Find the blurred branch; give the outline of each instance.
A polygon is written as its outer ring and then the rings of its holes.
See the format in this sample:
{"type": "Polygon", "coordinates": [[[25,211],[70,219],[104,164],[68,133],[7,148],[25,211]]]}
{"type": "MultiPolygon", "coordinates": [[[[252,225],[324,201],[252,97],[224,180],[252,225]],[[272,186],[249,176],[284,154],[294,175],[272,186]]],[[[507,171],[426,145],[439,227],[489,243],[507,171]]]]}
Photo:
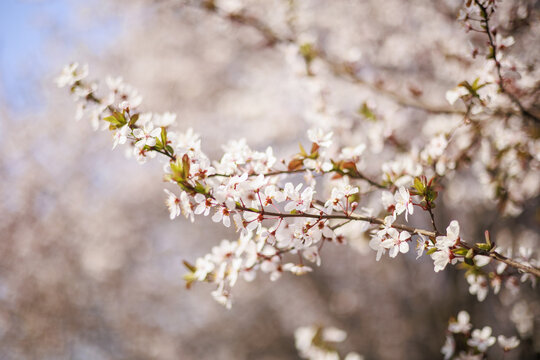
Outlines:
{"type": "MultiPolygon", "coordinates": [[[[348,62],[332,58],[321,49],[317,49],[317,57],[325,63],[332,71],[336,75],[355,84],[363,86],[392,100],[396,103],[404,107],[417,109],[428,113],[439,114],[465,114],[465,112],[460,110],[444,107],[435,106],[410,99],[388,89],[383,88],[379,85],[367,81],[363,79],[354,71],[354,67],[348,62]]],[[[278,44],[287,44],[294,43],[297,41],[292,37],[281,37],[267,25],[259,19],[242,11],[234,13],[228,13],[217,7],[213,1],[209,0],[198,3],[200,7],[209,12],[237,24],[243,25],[254,29],[260,33],[265,40],[267,46],[272,47],[278,44]]],[[[183,3],[189,6],[198,6],[190,1],[183,3]]]]}
{"type": "Polygon", "coordinates": [[[540,118],[532,113],[527,109],[523,105],[517,97],[505,87],[504,79],[502,75],[502,66],[497,56],[497,44],[495,43],[494,34],[490,27],[490,17],[492,13],[488,13],[487,8],[478,0],[474,0],[476,5],[479,7],[482,18],[483,26],[485,32],[488,37],[488,40],[491,51],[491,55],[496,67],[496,71],[498,79],[499,90],[507,96],[519,109],[523,115],[523,116],[532,120],[535,122],[540,123],[540,118]]]}

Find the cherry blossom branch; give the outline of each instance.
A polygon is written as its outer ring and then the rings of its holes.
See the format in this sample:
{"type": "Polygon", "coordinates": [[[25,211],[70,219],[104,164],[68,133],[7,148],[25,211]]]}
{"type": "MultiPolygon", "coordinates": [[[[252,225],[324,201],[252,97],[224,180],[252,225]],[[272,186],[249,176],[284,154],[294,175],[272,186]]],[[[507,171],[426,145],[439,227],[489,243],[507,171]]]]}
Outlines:
{"type": "Polygon", "coordinates": [[[487,7],[483,5],[480,0],[474,0],[475,4],[479,7],[483,25],[484,33],[487,35],[492,58],[495,64],[499,88],[502,93],[506,94],[511,101],[516,105],[524,116],[531,119],[536,122],[540,122],[540,117],[536,116],[526,109],[516,96],[505,87],[505,81],[502,75],[502,66],[497,56],[498,52],[497,45],[494,38],[493,32],[490,27],[490,17],[493,12],[489,13],[487,7]]]}
{"type": "MultiPolygon", "coordinates": [[[[365,216],[353,213],[347,214],[325,214],[321,212],[319,215],[303,213],[304,212],[294,213],[270,212],[263,209],[260,210],[237,205],[236,210],[244,211],[281,218],[311,218],[320,220],[325,219],[329,220],[336,219],[348,220],[337,227],[343,226],[351,221],[363,221],[372,224],[385,225],[385,220],[377,217],[365,216]]],[[[491,258],[527,273],[540,277],[540,269],[530,266],[525,265],[504,256],[493,250],[488,251],[460,240],[459,244],[467,249],[472,249],[476,254],[487,256],[491,258]]],[[[412,234],[425,235],[434,241],[439,234],[435,226],[433,213],[430,207],[428,210],[435,230],[434,232],[405,225],[399,224],[392,224],[391,227],[400,230],[406,231],[412,234]]],[[[305,172],[304,168],[295,170],[289,170],[270,172],[265,175],[274,175],[300,173],[305,172]]],[[[149,149],[166,156],[172,160],[176,159],[175,155],[159,149],[154,146],[149,149]]],[[[361,174],[356,177],[366,180],[371,184],[380,188],[387,188],[383,185],[372,181],[361,174]]],[[[102,101],[91,93],[86,96],[86,100],[97,103],[102,101]]],[[[185,184],[191,191],[195,192],[195,188],[193,188],[189,185],[185,184]]],[[[228,176],[223,174],[215,174],[215,176],[228,176]]],[[[351,174],[341,172],[341,174],[351,176],[351,174]]],[[[130,137],[131,141],[137,139],[130,137]]],[[[113,112],[115,109],[108,109],[113,112]]]]}
{"type": "MultiPolygon", "coordinates": [[[[468,244],[460,238],[458,221],[452,221],[446,230],[446,236],[437,231],[433,209],[438,193],[437,179],[444,174],[433,175],[429,181],[425,175],[414,176],[398,168],[394,173],[411,175],[412,189],[399,184],[393,174],[395,170],[382,170],[388,179],[379,184],[356,169],[364,147],[342,149],[338,159],[331,158],[333,132],[325,132],[321,129],[310,129],[307,134],[313,145],[308,153],[300,144],[300,152],[287,159],[282,159],[280,164],[287,166],[287,170],[275,170],[274,164],[279,163],[270,148],[265,152],[254,151],[242,142],[234,143],[218,161],[213,161],[202,151],[200,137],[190,129],[183,133],[177,133],[168,129],[175,116],[139,112],[140,99],[135,90],[115,79],[107,78],[110,94],[102,98],[96,97],[97,85],[81,81],[87,76],[87,68],[78,69],[77,63],[67,67],[58,81],[59,85],[68,85],[83,109],[90,109],[93,117],[114,132],[114,146],[128,142],[138,162],[144,162],[158,153],[167,157],[164,180],[181,188],[180,196],[165,189],[171,219],[182,214],[193,221],[196,214],[206,216],[213,212],[212,220],[229,228],[232,219],[241,235],[237,242],[224,240],[203,258],[198,258],[195,265],[186,265],[190,271],[186,276],[187,286],[195,281],[210,281],[218,286],[212,294],[216,300],[229,307],[232,288],[239,274],[251,279],[258,270],[269,274],[274,281],[285,271],[300,275],[313,270],[302,259],[321,265],[320,251],[324,243],[333,241],[342,242],[342,236],[335,233],[336,229],[355,221],[362,221],[362,232],[367,231],[369,224],[381,226],[372,230],[369,246],[377,252],[377,260],[388,251],[390,258],[409,251],[409,242],[416,241],[418,258],[426,250],[434,261],[434,272],[442,271],[448,264],[460,263],[468,270],[466,275],[468,283],[483,287],[488,278],[481,268],[487,257],[525,274],[521,278],[540,276],[535,260],[524,254],[513,260],[497,252],[486,235],[486,243],[468,244]],[[287,182],[283,187],[277,185],[279,179],[271,176],[308,173],[314,174],[337,173],[341,179],[332,184],[330,197],[325,201],[314,199],[316,179],[311,175],[309,184],[287,182]],[[379,189],[390,190],[381,192],[383,208],[389,213],[385,218],[371,216],[372,209],[365,209],[361,214],[355,213],[360,199],[359,188],[349,183],[349,179],[360,179],[379,189]],[[413,215],[415,204],[429,213],[434,231],[393,223],[399,214],[413,215]],[[281,255],[292,252],[300,256],[297,263],[285,263],[281,255]],[[275,221],[271,227],[262,226],[265,221],[275,221]],[[331,225],[331,220],[342,220],[336,224],[331,225]],[[420,197],[420,201],[413,201],[412,196],[420,197]],[[275,205],[284,204],[283,211],[275,205]]],[[[432,159],[439,159],[461,123],[449,134],[440,135],[432,140],[413,161],[419,161],[439,173],[432,159]]],[[[483,138],[479,123],[471,119],[465,121],[475,129],[470,144],[460,151],[455,159],[456,168],[478,141],[483,138]]],[[[510,274],[498,266],[496,274],[489,273],[490,278],[499,279],[510,274]]],[[[483,291],[478,297],[480,301],[486,296],[483,291]]]]}
{"type": "MultiPolygon", "coordinates": [[[[322,214],[290,213],[274,212],[238,206],[237,205],[236,210],[251,212],[274,217],[285,218],[304,218],[323,219],[334,220],[339,219],[353,221],[363,221],[372,224],[385,225],[385,220],[380,218],[353,214],[348,215],[344,214],[322,214]]],[[[469,244],[461,239],[458,243],[467,249],[472,249],[476,254],[486,256],[506,264],[520,270],[534,275],[540,278],[540,269],[530,266],[525,265],[504,256],[495,251],[488,251],[481,249],[477,246],[469,244]]],[[[400,230],[406,231],[412,234],[417,234],[426,236],[435,240],[439,233],[431,231],[400,224],[392,224],[391,227],[400,230]]]]}

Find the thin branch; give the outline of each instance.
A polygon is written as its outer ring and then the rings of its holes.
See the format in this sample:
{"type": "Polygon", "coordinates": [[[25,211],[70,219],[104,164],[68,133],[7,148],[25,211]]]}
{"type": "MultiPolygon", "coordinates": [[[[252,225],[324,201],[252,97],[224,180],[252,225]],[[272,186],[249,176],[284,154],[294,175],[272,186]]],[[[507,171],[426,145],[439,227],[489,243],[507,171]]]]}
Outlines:
{"type": "MultiPolygon", "coordinates": [[[[325,219],[332,220],[339,219],[351,221],[364,221],[373,224],[377,224],[381,225],[385,223],[384,219],[354,214],[347,215],[343,214],[322,214],[318,215],[314,214],[298,213],[292,213],[270,212],[237,205],[236,210],[251,212],[274,217],[283,218],[302,218],[325,219]]],[[[525,265],[504,256],[494,250],[488,251],[480,249],[475,245],[471,245],[461,239],[458,244],[467,249],[474,249],[475,254],[487,256],[524,272],[540,277],[540,269],[531,266],[525,265]]],[[[412,234],[417,234],[426,236],[432,239],[436,239],[438,233],[405,225],[399,224],[392,224],[392,227],[399,230],[407,231],[412,234]]]]}
{"type": "Polygon", "coordinates": [[[487,256],[491,258],[504,263],[510,266],[520,270],[531,274],[537,277],[540,277],[540,269],[532,266],[528,266],[520,263],[512,259],[506,257],[495,251],[488,251],[480,249],[476,246],[472,246],[466,243],[467,242],[460,241],[460,244],[465,248],[470,249],[474,249],[474,252],[480,255],[487,256]]]}
{"type": "Polygon", "coordinates": [[[428,213],[429,213],[432,225],[433,228],[436,234],[439,234],[439,231],[438,231],[435,223],[434,214],[432,209],[431,206],[428,206],[427,209],[428,213]]]}
{"type": "MultiPolygon", "coordinates": [[[[369,178],[362,173],[358,172],[354,174],[342,171],[343,170],[334,169],[329,171],[321,171],[320,174],[326,174],[334,172],[344,176],[354,179],[361,179],[367,182],[371,185],[381,189],[387,189],[388,187],[369,178]]],[[[297,174],[306,172],[309,169],[298,169],[294,170],[279,170],[266,173],[262,174],[265,176],[274,176],[286,174],[297,174]]],[[[208,177],[229,177],[234,174],[227,174],[215,173],[217,174],[208,175],[208,177]]],[[[247,176],[259,176],[259,173],[252,173],[247,176]]]]}

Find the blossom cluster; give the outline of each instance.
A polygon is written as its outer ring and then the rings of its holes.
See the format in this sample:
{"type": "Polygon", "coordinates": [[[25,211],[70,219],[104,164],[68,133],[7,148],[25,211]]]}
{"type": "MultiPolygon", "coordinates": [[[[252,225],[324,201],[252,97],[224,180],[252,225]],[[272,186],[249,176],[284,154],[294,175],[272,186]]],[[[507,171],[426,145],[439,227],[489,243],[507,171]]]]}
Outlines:
{"type": "Polygon", "coordinates": [[[470,315],[465,311],[460,311],[456,318],[452,318],[449,322],[445,343],[441,350],[445,360],[455,359],[456,360],[481,360],[486,358],[486,351],[497,342],[501,349],[505,352],[509,351],[519,346],[520,340],[515,336],[507,337],[501,334],[497,338],[493,336],[491,327],[486,326],[481,329],[473,329],[473,325],[470,322],[470,315]]]}
{"type": "MultiPolygon", "coordinates": [[[[321,262],[320,252],[325,242],[343,243],[345,239],[333,231],[352,222],[363,222],[364,231],[372,231],[372,238],[368,245],[377,252],[377,261],[387,250],[391,258],[409,251],[409,243],[416,239],[417,259],[426,251],[433,259],[435,272],[441,271],[449,264],[464,262],[472,266],[466,276],[472,291],[482,301],[486,294],[486,282],[479,268],[484,265],[479,259],[495,257],[494,246],[488,242],[472,247],[460,240],[460,229],[457,221],[450,222],[445,235],[394,223],[402,214],[407,222],[417,206],[431,215],[438,192],[433,178],[400,176],[396,178],[385,174],[387,181],[379,183],[363,174],[359,169],[363,147],[334,149],[333,132],[326,132],[319,128],[310,129],[307,135],[312,144],[309,152],[300,144],[300,151],[291,158],[278,160],[269,146],[264,152],[250,149],[245,140],[231,141],[224,148],[224,153],[219,161],[212,161],[202,150],[200,136],[190,129],[183,133],[172,132],[168,127],[174,123],[176,116],[170,113],[158,114],[139,112],[142,99],[134,89],[119,78],[107,78],[108,94],[99,98],[97,84],[84,81],[89,69],[74,64],[67,66],[57,81],[59,86],[68,86],[83,112],[90,117],[97,127],[113,131],[113,149],[120,145],[129,144],[127,155],[133,155],[141,164],[158,154],[162,154],[165,181],[178,186],[177,190],[164,189],[171,220],[182,214],[193,222],[196,216],[211,216],[213,221],[230,227],[233,223],[240,234],[237,241],[224,240],[208,254],[196,260],[194,265],[184,262],[190,271],[185,277],[189,286],[195,281],[215,283],[216,289],[211,293],[217,301],[231,307],[231,291],[239,276],[249,281],[255,278],[258,271],[268,274],[275,281],[286,271],[300,276],[313,270],[304,261],[319,266],[321,262]],[[363,206],[358,210],[360,197],[380,189],[384,218],[372,217],[374,209],[363,206]],[[317,198],[317,176],[334,173],[329,189],[329,195],[325,201],[317,198]],[[287,182],[287,176],[303,172],[306,183],[287,182]],[[412,186],[397,185],[413,182],[412,186]]],[[[537,265],[529,257],[516,259],[527,268],[533,268],[537,265]]],[[[432,150],[430,157],[442,152],[432,150]]],[[[499,266],[498,275],[506,269],[499,266]]]]}

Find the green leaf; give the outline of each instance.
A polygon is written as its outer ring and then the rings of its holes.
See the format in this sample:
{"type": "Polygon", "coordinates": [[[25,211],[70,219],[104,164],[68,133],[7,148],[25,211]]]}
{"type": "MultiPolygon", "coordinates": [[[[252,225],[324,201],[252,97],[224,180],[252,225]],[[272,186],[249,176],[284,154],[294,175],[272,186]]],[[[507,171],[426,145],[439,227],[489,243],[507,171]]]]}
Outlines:
{"type": "Polygon", "coordinates": [[[132,115],[129,122],[129,126],[132,127],[134,125],[135,125],[139,118],[139,114],[138,113],[133,115],[132,115]]]}
{"type": "Polygon", "coordinates": [[[417,191],[418,191],[419,195],[423,194],[425,189],[425,185],[424,185],[419,177],[415,177],[414,182],[414,186],[417,191]]]}
{"type": "Polygon", "coordinates": [[[490,246],[490,250],[493,246],[490,239],[490,235],[488,230],[486,230],[485,233],[486,244],[490,246]]]}
{"type": "Polygon", "coordinates": [[[171,176],[173,180],[180,184],[182,182],[186,179],[185,173],[183,167],[184,169],[183,162],[179,159],[170,162],[171,172],[172,172],[172,176],[171,176]]]}
{"type": "Polygon", "coordinates": [[[319,149],[319,145],[315,143],[312,143],[311,153],[309,157],[309,158],[313,159],[317,159],[319,155],[318,151],[319,149]]]}
{"type": "Polygon", "coordinates": [[[477,243],[476,246],[482,250],[489,251],[491,250],[491,246],[489,244],[481,243],[477,243]]]}
{"type": "Polygon", "coordinates": [[[160,139],[161,138],[156,138],[156,145],[154,146],[157,150],[161,150],[163,148],[163,144],[160,139]]]}
{"type": "Polygon", "coordinates": [[[104,118],[104,120],[110,123],[110,128],[112,129],[116,129],[121,127],[124,126],[127,122],[123,114],[115,111],[112,115],[104,118]]]}
{"type": "Polygon", "coordinates": [[[192,272],[195,272],[197,270],[195,266],[189,263],[188,261],[184,260],[183,263],[186,268],[192,272]]]}
{"type": "Polygon", "coordinates": [[[362,106],[357,110],[358,113],[363,116],[367,119],[373,121],[377,121],[377,118],[374,112],[369,107],[367,104],[367,102],[363,102],[362,106]]]}
{"type": "Polygon", "coordinates": [[[162,128],[161,134],[161,138],[163,146],[164,147],[167,143],[167,132],[165,128],[162,128]]]}
{"type": "Polygon", "coordinates": [[[461,256],[465,256],[467,253],[468,252],[467,249],[463,248],[459,248],[457,249],[453,249],[452,252],[457,255],[461,256]]]}
{"type": "Polygon", "coordinates": [[[183,154],[185,155],[182,158],[182,174],[184,179],[186,179],[189,177],[190,167],[191,162],[187,154],[183,154]]]}
{"type": "Polygon", "coordinates": [[[305,43],[300,46],[299,50],[301,55],[303,56],[305,61],[308,65],[315,59],[317,55],[317,51],[313,45],[313,44],[309,43],[305,43]]]}
{"type": "Polygon", "coordinates": [[[308,155],[306,151],[302,145],[303,144],[299,143],[300,153],[301,156],[303,157],[307,157],[308,155]]]}
{"type": "Polygon", "coordinates": [[[187,289],[190,289],[194,282],[197,280],[193,273],[189,273],[184,275],[183,274],[183,279],[184,279],[186,283],[185,285],[187,289]]]}
{"type": "Polygon", "coordinates": [[[208,193],[208,189],[203,185],[201,183],[197,182],[195,187],[194,188],[194,189],[197,193],[206,194],[208,193]]]}

